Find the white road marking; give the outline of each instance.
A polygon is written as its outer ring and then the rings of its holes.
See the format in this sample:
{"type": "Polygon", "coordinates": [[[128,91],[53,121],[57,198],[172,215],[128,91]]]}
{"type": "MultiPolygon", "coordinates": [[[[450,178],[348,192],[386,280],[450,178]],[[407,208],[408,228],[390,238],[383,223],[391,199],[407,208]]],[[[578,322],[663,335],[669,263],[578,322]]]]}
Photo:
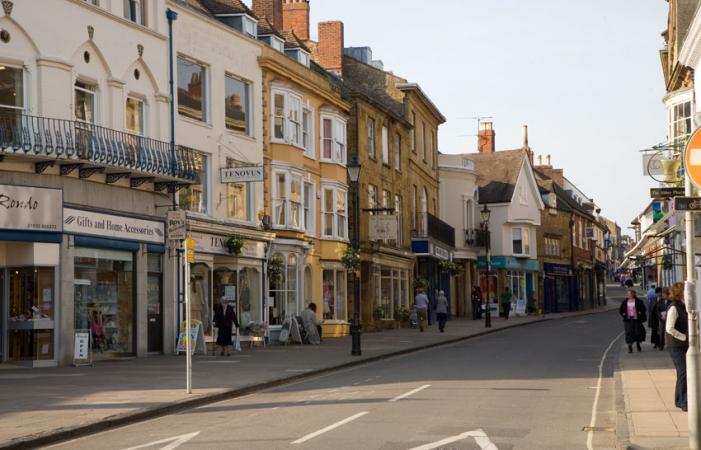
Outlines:
{"type": "Polygon", "coordinates": [[[389,400],[389,402],[395,402],[419,392],[431,386],[430,384],[427,384],[422,386],[405,393],[395,397],[389,400]]]}
{"type": "Polygon", "coordinates": [[[173,437],[160,440],[125,449],[123,450],[135,450],[154,446],[170,442],[170,444],[160,448],[159,450],[173,450],[197,436],[200,432],[199,431],[191,433],[173,437]]]}
{"type": "Polygon", "coordinates": [[[327,432],[337,428],[346,424],[369,413],[365,411],[356,414],[319,430],[304,436],[297,440],[292,442],[291,444],[299,444],[307,441],[327,432]]]}
{"type": "Polygon", "coordinates": [[[590,429],[587,433],[587,450],[593,450],[593,429],[596,423],[597,411],[598,403],[601,390],[601,386],[603,374],[603,368],[604,362],[610,350],[614,344],[624,333],[620,332],[609,344],[602,356],[599,366],[599,373],[594,401],[592,407],[592,412],[590,424],[590,429]]]}
{"type": "Polygon", "coordinates": [[[482,450],[499,450],[494,443],[492,443],[484,431],[480,429],[464,432],[462,434],[446,438],[442,440],[412,448],[411,450],[432,450],[443,446],[449,444],[472,437],[482,450]]]}

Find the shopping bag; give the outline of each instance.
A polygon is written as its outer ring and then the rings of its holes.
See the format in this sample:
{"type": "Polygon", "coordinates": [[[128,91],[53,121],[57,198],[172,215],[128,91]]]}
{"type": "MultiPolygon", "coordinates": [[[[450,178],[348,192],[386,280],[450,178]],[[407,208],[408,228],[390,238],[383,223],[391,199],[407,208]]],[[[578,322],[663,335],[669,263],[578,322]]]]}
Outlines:
{"type": "Polygon", "coordinates": [[[234,350],[240,352],[241,350],[241,346],[238,329],[237,329],[235,337],[234,346],[234,350]]]}

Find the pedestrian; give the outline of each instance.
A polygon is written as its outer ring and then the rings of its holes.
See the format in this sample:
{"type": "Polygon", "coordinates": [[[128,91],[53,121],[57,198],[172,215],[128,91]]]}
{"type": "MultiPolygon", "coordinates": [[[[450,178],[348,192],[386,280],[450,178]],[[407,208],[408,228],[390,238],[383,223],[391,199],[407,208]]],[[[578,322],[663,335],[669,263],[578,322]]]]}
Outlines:
{"type": "Polygon", "coordinates": [[[655,290],[655,298],[649,308],[648,328],[650,328],[651,342],[656,350],[661,347],[659,325],[660,323],[659,308],[663,300],[662,297],[662,288],[658,287],[655,290]]]}
{"type": "Polygon", "coordinates": [[[414,305],[416,310],[419,322],[419,328],[422,333],[426,326],[427,321],[428,307],[428,298],[421,287],[417,292],[414,305]]]}
{"type": "Polygon", "coordinates": [[[221,299],[219,303],[214,308],[214,316],[213,321],[218,330],[216,345],[221,348],[220,356],[224,356],[225,355],[230,356],[229,346],[232,346],[233,328],[234,324],[237,330],[239,325],[235,311],[232,304],[227,304],[225,300],[221,299]]]}
{"type": "Polygon", "coordinates": [[[634,287],[634,283],[632,279],[628,278],[627,280],[626,278],[625,284],[624,282],[626,288],[632,289],[634,287]]]}
{"type": "Polygon", "coordinates": [[[671,303],[670,299],[671,293],[670,288],[665,288],[662,292],[660,300],[658,302],[658,309],[659,327],[658,325],[660,343],[658,349],[663,350],[665,346],[666,342],[666,317],[668,308],[671,303]]]}
{"type": "Polygon", "coordinates": [[[472,316],[473,320],[481,320],[482,297],[481,288],[478,286],[473,286],[472,291],[471,299],[472,305],[472,316]]]}
{"type": "Polygon", "coordinates": [[[501,295],[500,300],[502,307],[502,309],[505,320],[508,320],[510,312],[512,299],[512,294],[508,286],[507,286],[501,295]]]}
{"type": "Polygon", "coordinates": [[[306,333],[307,340],[310,344],[317,345],[321,344],[321,322],[317,317],[316,313],[317,307],[315,303],[311,302],[300,315],[303,327],[306,333]]]}
{"type": "Polygon", "coordinates": [[[675,367],[677,376],[675,390],[675,405],[683,411],[687,412],[687,393],[686,370],[686,353],[688,349],[688,316],[684,301],[684,283],[678,282],[673,284],[670,295],[670,304],[667,311],[665,323],[666,341],[672,359],[675,367]]]}
{"type": "Polygon", "coordinates": [[[436,302],[436,307],[435,309],[440,333],[444,332],[447,319],[448,315],[448,301],[443,290],[440,290],[437,297],[436,302]]]}
{"type": "Polygon", "coordinates": [[[643,324],[647,321],[646,314],[646,307],[644,302],[637,298],[635,291],[632,289],[627,289],[627,298],[623,300],[619,308],[619,313],[623,319],[625,334],[625,340],[628,347],[629,353],[632,353],[632,345],[635,343],[639,352],[641,351],[641,342],[645,342],[645,328],[643,324]]]}
{"type": "Polygon", "coordinates": [[[651,280],[649,280],[649,284],[650,288],[648,290],[646,295],[647,299],[647,303],[648,311],[651,311],[653,306],[657,299],[657,291],[656,287],[654,283],[651,283],[651,280]]]}

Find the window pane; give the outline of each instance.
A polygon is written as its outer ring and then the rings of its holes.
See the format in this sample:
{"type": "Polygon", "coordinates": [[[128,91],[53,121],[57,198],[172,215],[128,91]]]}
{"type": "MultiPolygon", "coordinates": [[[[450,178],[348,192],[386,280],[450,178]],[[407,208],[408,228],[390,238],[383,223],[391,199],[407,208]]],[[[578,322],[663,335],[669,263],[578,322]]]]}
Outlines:
{"type": "Polygon", "coordinates": [[[335,320],[346,320],[347,315],[346,312],[346,295],[345,291],[346,285],[346,272],[338,270],[340,271],[336,271],[336,287],[335,308],[336,306],[335,320]]]}
{"type": "Polygon", "coordinates": [[[324,228],[323,232],[325,236],[333,236],[334,200],[334,191],[331,189],[324,189],[324,225],[323,223],[324,228]]]}
{"type": "Polygon", "coordinates": [[[250,134],[249,123],[249,85],[243,81],[227,76],[225,79],[225,122],[226,128],[232,130],[248,134],[250,134]]]}
{"type": "Polygon", "coordinates": [[[177,97],[179,114],[196,120],[205,121],[205,113],[206,75],[204,66],[195,63],[182,58],[178,58],[177,63],[178,90],[177,97]]]}
{"type": "Polygon", "coordinates": [[[0,70],[0,107],[8,106],[14,108],[23,108],[24,91],[23,88],[23,73],[22,69],[2,66],[2,70],[0,70]]]}
{"type": "Polygon", "coordinates": [[[241,220],[250,220],[248,212],[249,211],[248,198],[248,183],[229,183],[227,186],[227,211],[228,217],[241,220]]]}
{"type": "Polygon", "coordinates": [[[143,108],[144,104],[143,101],[129,97],[126,102],[126,128],[131,132],[140,135],[144,133],[143,118],[143,108]]]}
{"type": "Polygon", "coordinates": [[[181,207],[190,211],[206,213],[207,197],[206,199],[208,179],[207,178],[207,156],[199,152],[195,152],[193,157],[195,169],[195,179],[193,184],[180,191],[179,197],[181,207]]]}
{"type": "Polygon", "coordinates": [[[336,308],[335,303],[334,270],[323,270],[322,280],[323,298],[324,303],[323,306],[323,316],[325,320],[334,320],[336,308]]]}
{"type": "Polygon", "coordinates": [[[284,95],[280,94],[275,94],[274,99],[274,113],[275,117],[274,130],[274,137],[278,139],[284,139],[285,135],[285,111],[285,99],[284,95]]]}
{"type": "Polygon", "coordinates": [[[331,119],[324,118],[323,121],[323,158],[331,159],[332,155],[332,145],[333,141],[332,130],[332,123],[331,119]]]}
{"type": "Polygon", "coordinates": [[[74,107],[76,120],[83,121],[91,123],[95,123],[95,87],[76,80],[75,87],[75,103],[74,107]]]}

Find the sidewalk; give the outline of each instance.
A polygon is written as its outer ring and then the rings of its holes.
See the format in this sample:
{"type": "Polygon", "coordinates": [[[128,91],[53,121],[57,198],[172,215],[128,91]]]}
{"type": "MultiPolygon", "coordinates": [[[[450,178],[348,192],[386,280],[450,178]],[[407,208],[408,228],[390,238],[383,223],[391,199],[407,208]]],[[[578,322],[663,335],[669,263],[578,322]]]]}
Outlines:
{"type": "Polygon", "coordinates": [[[674,406],[674,390],[676,375],[671,358],[667,350],[661,351],[654,349],[650,343],[643,345],[643,351],[628,354],[624,344],[621,348],[620,365],[620,377],[625,406],[628,437],[622,436],[623,448],[635,448],[668,450],[688,448],[688,429],[687,414],[674,406]]]}
{"type": "Polygon", "coordinates": [[[185,359],[181,356],[163,356],[96,363],[95,367],[62,367],[46,369],[0,369],[0,447],[27,448],[82,434],[136,421],[234,396],[342,367],[468,338],[510,327],[602,311],[612,307],[609,301],[609,306],[598,310],[505,320],[494,317],[491,329],[484,329],[484,322],[458,319],[449,321],[445,333],[439,333],[435,324],[423,333],[413,328],[362,334],[362,357],[350,357],[350,337],[327,339],[319,346],[274,346],[247,349],[230,357],[196,356],[193,360],[193,395],[185,394],[185,359]]]}

